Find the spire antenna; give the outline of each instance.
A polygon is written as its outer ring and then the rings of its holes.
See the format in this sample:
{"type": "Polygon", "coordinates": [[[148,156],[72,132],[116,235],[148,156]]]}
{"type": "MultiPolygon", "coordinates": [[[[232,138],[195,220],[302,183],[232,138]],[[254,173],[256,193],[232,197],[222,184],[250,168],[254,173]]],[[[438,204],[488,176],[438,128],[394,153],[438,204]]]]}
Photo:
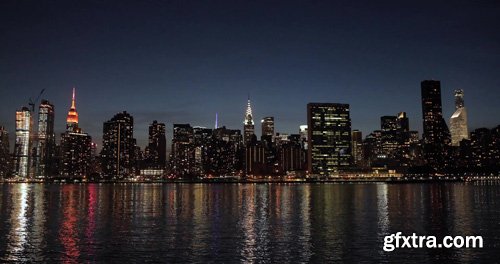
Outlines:
{"type": "Polygon", "coordinates": [[[218,129],[218,114],[216,111],[215,125],[215,129],[218,129]]]}

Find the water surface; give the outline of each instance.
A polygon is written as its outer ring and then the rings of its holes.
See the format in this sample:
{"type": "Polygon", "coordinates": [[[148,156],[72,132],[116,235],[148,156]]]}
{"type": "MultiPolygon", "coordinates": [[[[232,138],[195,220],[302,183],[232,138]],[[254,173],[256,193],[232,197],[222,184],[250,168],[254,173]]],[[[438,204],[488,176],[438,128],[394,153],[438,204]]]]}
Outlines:
{"type": "Polygon", "coordinates": [[[0,261],[88,263],[97,261],[116,262],[284,262],[356,262],[418,262],[459,262],[463,263],[498,262],[500,255],[500,185],[496,183],[470,184],[449,183],[445,184],[60,184],[0,184],[0,261]],[[484,249],[401,249],[390,252],[383,252],[383,236],[400,231],[404,234],[433,235],[440,237],[448,235],[483,235],[484,249]]]}

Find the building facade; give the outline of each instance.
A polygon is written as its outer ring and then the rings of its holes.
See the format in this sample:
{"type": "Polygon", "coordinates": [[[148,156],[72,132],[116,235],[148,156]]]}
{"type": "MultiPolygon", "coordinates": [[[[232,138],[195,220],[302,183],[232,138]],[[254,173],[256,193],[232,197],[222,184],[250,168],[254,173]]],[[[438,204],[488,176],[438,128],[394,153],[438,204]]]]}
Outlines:
{"type": "Polygon", "coordinates": [[[338,174],[339,170],[351,166],[351,127],[350,110],[348,104],[324,103],[308,103],[307,108],[308,132],[308,170],[310,174],[321,176],[333,176],[338,174]]]}
{"type": "Polygon", "coordinates": [[[55,139],[54,123],[55,117],[55,112],[53,104],[46,100],[43,99],[39,107],[38,120],[38,129],[36,146],[35,167],[36,171],[35,174],[36,178],[42,179],[46,179],[56,173],[55,168],[55,148],[56,144],[55,139]]]}
{"type": "Polygon", "coordinates": [[[264,117],[261,121],[262,133],[262,137],[266,137],[265,136],[273,138],[275,133],[274,122],[274,117],[264,117]]]}
{"type": "Polygon", "coordinates": [[[10,178],[12,172],[11,163],[12,165],[10,151],[9,134],[7,130],[2,126],[0,126],[0,179],[10,178]]]}
{"type": "Polygon", "coordinates": [[[448,163],[448,146],[450,143],[450,134],[447,126],[443,118],[442,113],[441,88],[440,81],[430,80],[421,81],[422,110],[423,120],[423,147],[425,159],[428,165],[436,169],[444,168],[448,163]]]}
{"type": "Polygon", "coordinates": [[[125,111],[115,115],[115,116],[108,121],[104,122],[103,127],[103,146],[101,152],[102,169],[104,178],[108,180],[122,180],[136,175],[136,161],[135,157],[136,149],[136,142],[133,136],[134,123],[133,118],[130,114],[125,111]]]}
{"type": "Polygon", "coordinates": [[[16,134],[14,150],[14,176],[21,179],[28,179],[30,176],[30,169],[32,169],[32,145],[33,131],[32,133],[33,122],[32,113],[29,108],[24,107],[16,112],[16,134]]]}
{"type": "Polygon", "coordinates": [[[467,120],[467,111],[464,104],[464,94],[463,90],[459,89],[460,90],[455,90],[455,111],[450,119],[450,123],[451,145],[454,146],[459,146],[460,142],[464,139],[469,139],[469,134],[467,120]]]}
{"type": "Polygon", "coordinates": [[[148,146],[146,147],[145,154],[146,165],[147,169],[159,169],[157,170],[165,169],[166,161],[166,140],[165,123],[158,123],[155,119],[149,127],[149,131],[148,146]]]}

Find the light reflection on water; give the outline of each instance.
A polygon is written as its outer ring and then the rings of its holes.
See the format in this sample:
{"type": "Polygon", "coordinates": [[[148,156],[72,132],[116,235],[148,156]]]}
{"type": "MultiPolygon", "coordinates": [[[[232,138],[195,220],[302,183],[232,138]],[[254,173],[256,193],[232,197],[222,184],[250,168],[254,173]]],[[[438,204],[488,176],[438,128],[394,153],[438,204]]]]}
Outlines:
{"type": "Polygon", "coordinates": [[[461,184],[189,184],[23,184],[0,184],[0,261],[34,261],[75,263],[99,261],[112,262],[156,261],[161,262],[309,262],[441,262],[445,260],[456,262],[498,261],[496,257],[500,244],[500,189],[498,184],[467,185],[461,184]],[[382,250],[384,236],[399,231],[404,234],[435,235],[439,237],[447,235],[483,235],[486,249],[403,249],[389,253],[382,250]]]}

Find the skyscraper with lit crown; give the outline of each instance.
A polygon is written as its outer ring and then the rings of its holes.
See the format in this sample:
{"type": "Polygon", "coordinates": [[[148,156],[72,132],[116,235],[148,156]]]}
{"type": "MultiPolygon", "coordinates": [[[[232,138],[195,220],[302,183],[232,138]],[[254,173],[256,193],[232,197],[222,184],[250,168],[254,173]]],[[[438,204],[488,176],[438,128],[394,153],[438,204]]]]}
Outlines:
{"type": "Polygon", "coordinates": [[[247,105],[244,122],[244,142],[246,146],[251,140],[254,133],[254,124],[250,100],[248,97],[247,105]]]}
{"type": "Polygon", "coordinates": [[[469,137],[468,127],[467,120],[467,112],[464,103],[464,94],[463,90],[459,89],[455,91],[455,111],[450,119],[450,126],[451,142],[452,146],[459,146],[460,142],[464,139],[468,139],[469,137]]]}
{"type": "Polygon", "coordinates": [[[78,114],[76,110],[75,95],[75,88],[73,88],[72,99],[72,103],[67,115],[66,132],[61,135],[61,156],[60,177],[66,180],[77,181],[84,180],[89,176],[90,172],[92,156],[92,139],[87,133],[83,133],[78,124],[78,114]]]}
{"type": "Polygon", "coordinates": [[[69,131],[74,131],[78,130],[78,114],[76,110],[75,87],[74,89],[73,87],[72,100],[71,106],[68,112],[67,118],[66,129],[69,131]]]}

